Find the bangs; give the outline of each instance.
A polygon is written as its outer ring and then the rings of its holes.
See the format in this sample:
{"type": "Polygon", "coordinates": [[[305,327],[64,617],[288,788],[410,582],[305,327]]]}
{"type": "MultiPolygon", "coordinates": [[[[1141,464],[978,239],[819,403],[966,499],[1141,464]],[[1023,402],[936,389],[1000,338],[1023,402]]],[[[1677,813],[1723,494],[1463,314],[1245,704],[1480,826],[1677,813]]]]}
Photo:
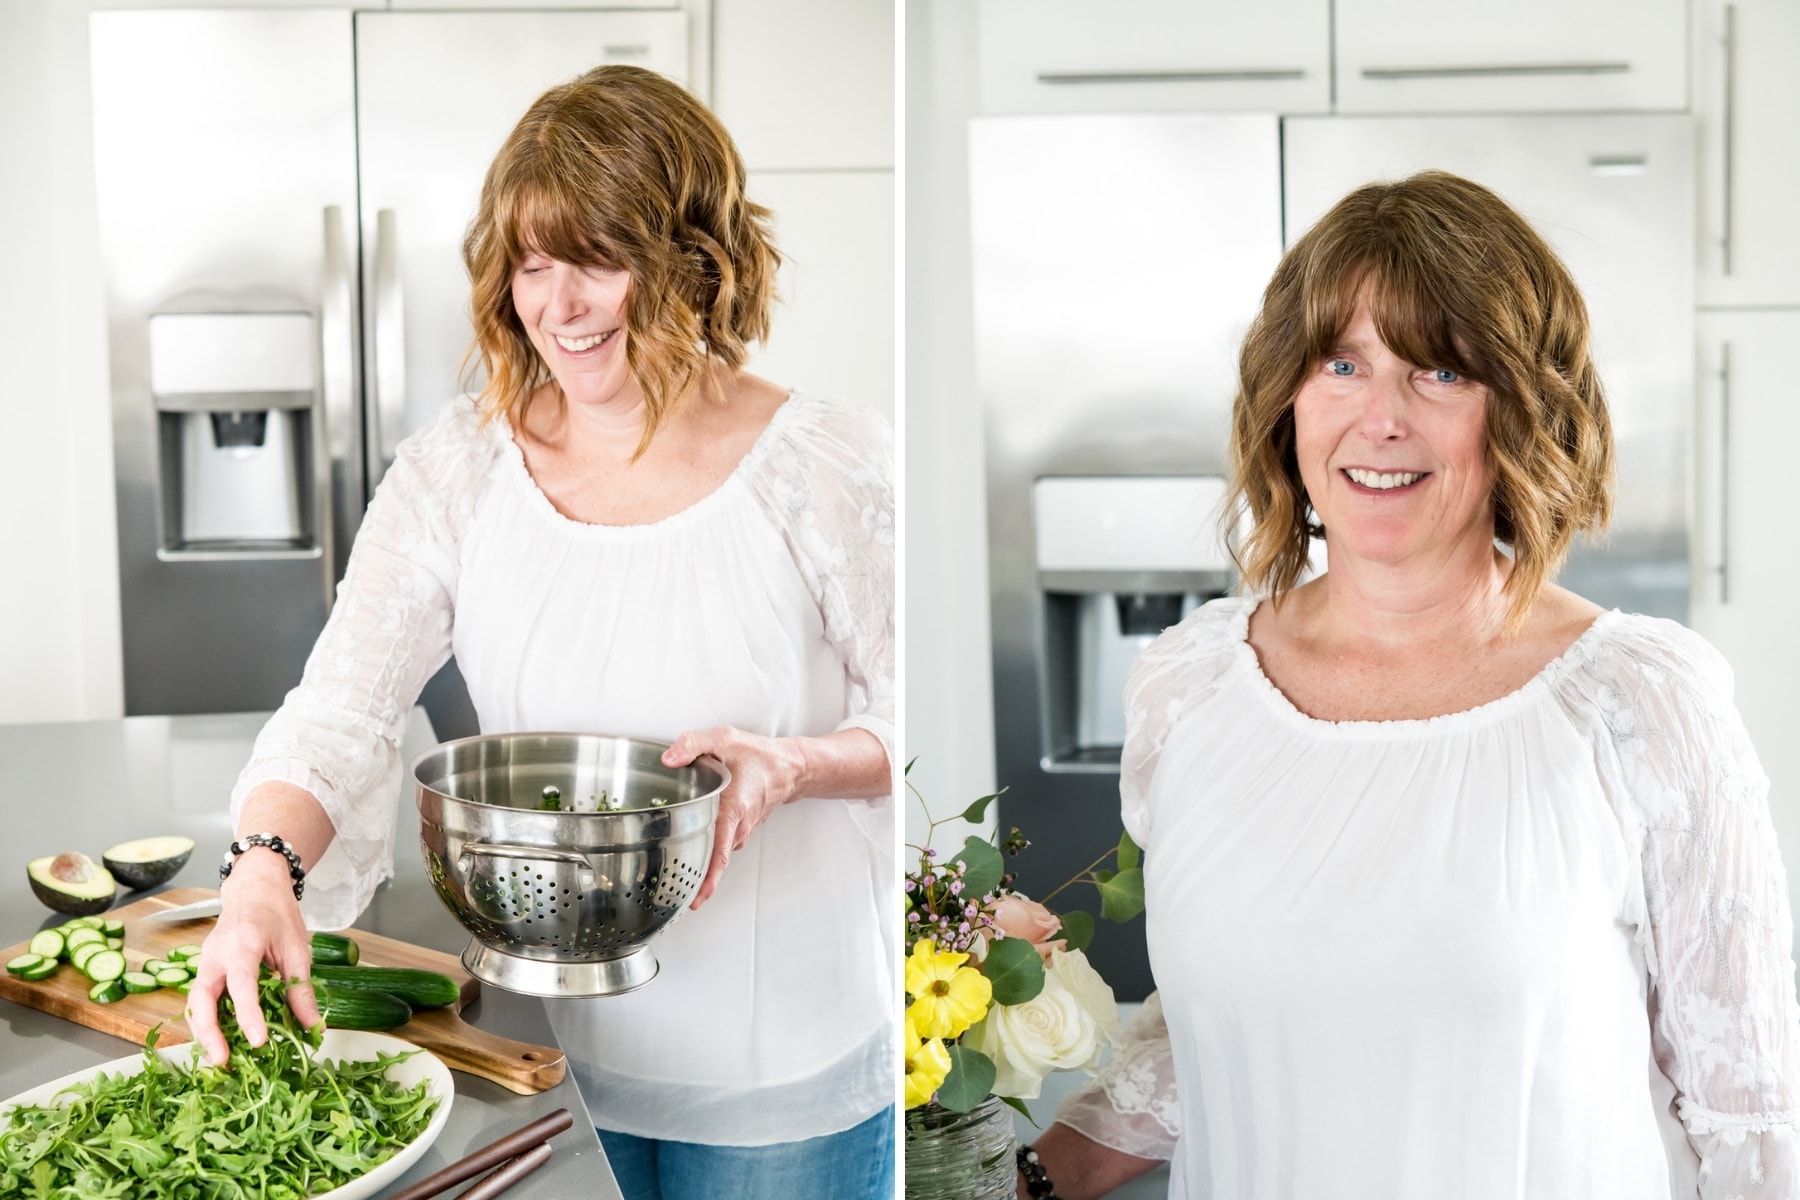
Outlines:
{"type": "Polygon", "coordinates": [[[493,212],[493,232],[511,269],[530,254],[535,253],[575,265],[616,269],[624,263],[603,229],[592,223],[592,205],[577,196],[574,189],[560,183],[548,170],[521,172],[522,177],[502,180],[493,212]]]}
{"type": "Polygon", "coordinates": [[[1304,333],[1308,362],[1315,365],[1339,350],[1359,303],[1365,304],[1383,345],[1401,359],[1421,369],[1450,369],[1475,382],[1492,384],[1493,371],[1473,331],[1477,326],[1466,295],[1458,295],[1456,289],[1428,284],[1425,264],[1413,261],[1396,247],[1380,247],[1388,254],[1368,254],[1340,263],[1324,264],[1318,278],[1309,281],[1310,301],[1306,308],[1304,333]]]}

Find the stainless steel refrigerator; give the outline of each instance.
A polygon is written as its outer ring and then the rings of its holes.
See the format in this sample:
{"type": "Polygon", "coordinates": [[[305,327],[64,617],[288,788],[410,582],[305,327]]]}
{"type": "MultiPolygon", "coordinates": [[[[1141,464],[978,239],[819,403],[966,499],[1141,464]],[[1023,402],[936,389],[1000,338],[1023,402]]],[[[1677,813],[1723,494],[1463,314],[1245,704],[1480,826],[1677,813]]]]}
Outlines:
{"type": "MultiPolygon", "coordinates": [[[[512,125],[541,91],[604,62],[636,63],[686,82],[690,65],[688,19],[681,11],[353,12],[344,8],[94,12],[90,26],[98,210],[107,295],[127,714],[272,709],[295,682],[328,612],[363,511],[399,443],[463,389],[458,371],[472,339],[460,246],[486,167],[512,125]]],[[[472,718],[452,663],[426,694],[439,733],[468,731],[472,718]]]]}
{"type": "MultiPolygon", "coordinates": [[[[1035,848],[1020,860],[1020,887],[1033,895],[1061,883],[1118,836],[1122,682],[1137,654],[1170,622],[1237,583],[1216,531],[1238,345],[1281,252],[1342,195],[1361,183],[1437,166],[1491,185],[1534,222],[1567,261],[1589,302],[1619,447],[1618,510],[1610,539],[1574,553],[1561,581],[1602,604],[1685,620],[1688,607],[1694,229],[1691,120],[1682,116],[1363,118],[1161,114],[977,119],[970,133],[977,373],[986,434],[996,758],[1006,825],[1022,826],[1035,848]]],[[[1103,927],[1091,955],[1122,999],[1140,999],[1152,985],[1139,924],[1127,930],[1103,927]]]]}

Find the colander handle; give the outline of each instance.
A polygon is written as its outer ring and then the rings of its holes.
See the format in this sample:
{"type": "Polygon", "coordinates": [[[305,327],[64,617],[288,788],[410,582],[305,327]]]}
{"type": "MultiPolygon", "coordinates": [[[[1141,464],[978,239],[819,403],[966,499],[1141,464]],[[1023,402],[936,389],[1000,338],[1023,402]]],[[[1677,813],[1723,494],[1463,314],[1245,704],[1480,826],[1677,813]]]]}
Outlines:
{"type": "Polygon", "coordinates": [[[459,857],[459,863],[466,875],[469,871],[468,860],[483,858],[561,864],[579,869],[582,887],[593,887],[593,867],[586,856],[576,851],[545,847],[473,842],[464,846],[459,857]]]}

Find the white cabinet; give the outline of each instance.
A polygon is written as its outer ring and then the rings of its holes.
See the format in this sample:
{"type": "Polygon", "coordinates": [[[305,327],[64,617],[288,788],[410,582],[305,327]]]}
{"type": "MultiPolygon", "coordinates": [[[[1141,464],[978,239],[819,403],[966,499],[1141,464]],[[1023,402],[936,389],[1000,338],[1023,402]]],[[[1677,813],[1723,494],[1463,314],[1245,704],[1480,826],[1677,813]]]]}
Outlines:
{"type": "Polygon", "coordinates": [[[1331,111],[1329,0],[1272,0],[1251,4],[1212,0],[1118,0],[1100,5],[1091,0],[979,0],[979,44],[982,112],[989,113],[1148,111],[1246,111],[1319,113],[1331,111]]]}
{"type": "MultiPolygon", "coordinates": [[[[1339,112],[1431,112],[1435,113],[1603,110],[1680,110],[1687,107],[1687,6],[1684,0],[1519,0],[1499,5],[1487,0],[1335,0],[1336,103],[1339,112]]],[[[1786,0],[1766,0],[1771,9],[1786,0]]]]}
{"type": "Polygon", "coordinates": [[[1793,448],[1800,445],[1800,406],[1793,403],[1793,349],[1800,344],[1800,310],[1784,312],[1701,313],[1699,320],[1699,416],[1696,441],[1698,493],[1692,625],[1723,653],[1735,673],[1737,705],[1771,784],[1771,809],[1791,884],[1800,881],[1800,737],[1795,737],[1795,717],[1800,708],[1800,618],[1793,599],[1800,593],[1800,556],[1794,552],[1791,488],[1793,448]]]}
{"type": "Polygon", "coordinates": [[[734,137],[751,171],[786,169],[890,168],[894,165],[895,17],[893,0],[714,0],[714,53],[713,107],[734,137]]]}
{"type": "Polygon", "coordinates": [[[748,193],[775,212],[775,240],[784,260],[779,279],[781,301],[774,312],[770,344],[755,349],[748,369],[777,383],[806,391],[870,403],[894,420],[895,296],[894,176],[889,171],[752,174],[748,193]]]}
{"type": "Polygon", "coordinates": [[[1701,115],[1700,197],[1702,210],[1699,297],[1703,306],[1800,305],[1800,220],[1796,220],[1796,195],[1800,195],[1800,120],[1800,5],[1790,0],[1707,0],[1697,6],[1694,44],[1695,108],[1701,115]]]}

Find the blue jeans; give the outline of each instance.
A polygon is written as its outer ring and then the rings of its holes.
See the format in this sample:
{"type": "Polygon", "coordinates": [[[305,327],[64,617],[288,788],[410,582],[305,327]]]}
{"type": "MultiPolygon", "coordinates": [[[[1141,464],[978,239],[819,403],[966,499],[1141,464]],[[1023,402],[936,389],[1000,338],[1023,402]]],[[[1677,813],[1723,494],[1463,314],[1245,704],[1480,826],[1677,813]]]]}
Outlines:
{"type": "Polygon", "coordinates": [[[797,1142],[752,1147],[716,1146],[646,1138],[603,1130],[597,1132],[625,1200],[795,1200],[891,1200],[894,1193],[894,1115],[891,1107],[849,1130],[797,1142]]]}

